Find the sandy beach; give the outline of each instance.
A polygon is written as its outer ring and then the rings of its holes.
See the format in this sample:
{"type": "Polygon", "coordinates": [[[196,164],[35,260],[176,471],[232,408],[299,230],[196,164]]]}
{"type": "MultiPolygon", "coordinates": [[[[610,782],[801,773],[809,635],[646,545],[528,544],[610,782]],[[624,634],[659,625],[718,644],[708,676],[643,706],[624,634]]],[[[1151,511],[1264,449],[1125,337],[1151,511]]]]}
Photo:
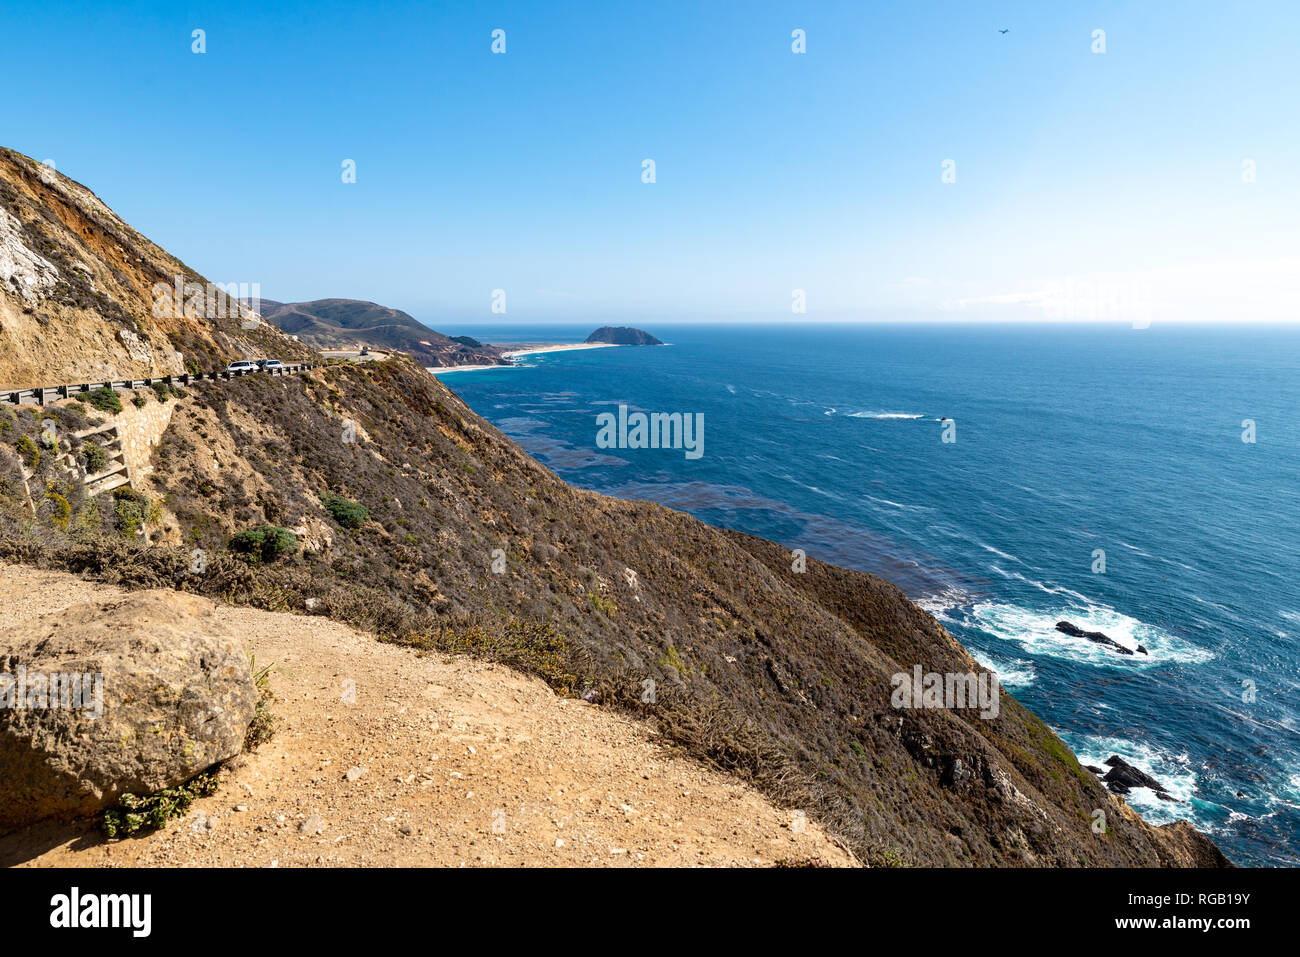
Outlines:
{"type": "MultiPolygon", "coordinates": [[[[506,343],[497,345],[504,345],[510,347],[501,353],[504,357],[512,359],[527,355],[615,347],[616,343],[566,343],[562,344],[534,343],[506,343]]],[[[495,369],[510,368],[510,366],[479,364],[445,367],[427,367],[427,371],[435,375],[495,369]]]]}
{"type": "Polygon", "coordinates": [[[510,358],[526,355],[555,352],[585,350],[612,347],[616,347],[616,343],[585,343],[551,344],[544,343],[532,344],[518,344],[518,348],[504,351],[503,355],[510,358]]]}

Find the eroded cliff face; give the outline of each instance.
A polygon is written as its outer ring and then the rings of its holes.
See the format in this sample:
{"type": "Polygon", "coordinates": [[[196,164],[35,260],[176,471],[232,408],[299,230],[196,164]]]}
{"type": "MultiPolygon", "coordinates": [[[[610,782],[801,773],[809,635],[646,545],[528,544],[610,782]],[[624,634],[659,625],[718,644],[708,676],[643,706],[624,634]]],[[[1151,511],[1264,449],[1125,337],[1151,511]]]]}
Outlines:
{"type": "Polygon", "coordinates": [[[285,361],[309,359],[315,352],[241,309],[234,296],[215,286],[130,228],[88,189],[27,156],[0,147],[0,389],[216,370],[235,358],[275,357],[285,361]],[[164,288],[172,291],[166,298],[157,293],[164,288]]]}

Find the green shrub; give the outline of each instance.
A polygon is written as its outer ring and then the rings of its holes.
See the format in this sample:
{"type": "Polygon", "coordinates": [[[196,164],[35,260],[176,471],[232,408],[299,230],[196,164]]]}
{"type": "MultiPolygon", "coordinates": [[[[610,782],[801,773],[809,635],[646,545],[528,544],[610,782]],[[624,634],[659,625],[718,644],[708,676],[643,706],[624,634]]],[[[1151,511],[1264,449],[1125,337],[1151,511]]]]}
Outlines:
{"type": "Polygon", "coordinates": [[[115,528],[124,534],[136,534],[142,526],[149,509],[149,502],[146,497],[127,486],[123,486],[113,490],[114,506],[115,528]]]}
{"type": "Polygon", "coordinates": [[[218,785],[216,776],[211,773],[205,773],[178,787],[164,789],[152,795],[141,798],[129,793],[123,794],[119,806],[105,811],[102,820],[102,828],[109,838],[122,834],[133,834],[145,828],[154,829],[164,828],[171,819],[185,815],[196,798],[210,795],[216,792],[218,785]]]}
{"type": "Polygon", "coordinates": [[[73,397],[101,411],[117,414],[121,412],[123,408],[120,397],[112,388],[102,387],[87,393],[80,393],[73,397]]]}
{"type": "Polygon", "coordinates": [[[327,493],[321,500],[322,504],[326,510],[337,523],[344,527],[354,529],[363,525],[369,517],[369,510],[363,505],[340,496],[327,493]]]}
{"type": "Polygon", "coordinates": [[[50,514],[51,522],[61,530],[66,530],[71,514],[71,505],[65,497],[56,491],[50,489],[45,496],[50,503],[50,514]]]}
{"type": "Polygon", "coordinates": [[[255,656],[250,655],[250,670],[254,684],[258,692],[258,699],[255,709],[255,715],[247,730],[243,746],[245,751],[252,751],[273,737],[278,721],[271,710],[271,703],[276,699],[270,687],[270,675],[274,665],[268,665],[259,669],[256,665],[255,656]]]}
{"type": "Polygon", "coordinates": [[[144,395],[136,395],[131,400],[134,405],[139,408],[143,408],[147,404],[148,400],[144,395]]]}
{"type": "Polygon", "coordinates": [[[41,458],[41,453],[39,449],[29,436],[23,435],[16,444],[16,450],[25,463],[31,468],[35,469],[39,463],[41,458]]]}
{"type": "Polygon", "coordinates": [[[270,563],[284,556],[294,554],[298,549],[298,538],[290,531],[281,527],[270,525],[263,525],[258,527],[239,532],[231,538],[229,545],[230,550],[270,563]]]}
{"type": "Polygon", "coordinates": [[[167,402],[170,394],[169,386],[165,383],[160,382],[156,382],[151,385],[160,404],[167,402]]]}
{"type": "Polygon", "coordinates": [[[88,441],[83,444],[81,449],[87,473],[91,475],[100,474],[107,466],[108,459],[106,451],[95,442],[88,441]]]}
{"type": "Polygon", "coordinates": [[[613,600],[597,592],[588,591],[588,598],[592,606],[598,609],[611,618],[616,616],[617,612],[617,605],[613,600]]]}

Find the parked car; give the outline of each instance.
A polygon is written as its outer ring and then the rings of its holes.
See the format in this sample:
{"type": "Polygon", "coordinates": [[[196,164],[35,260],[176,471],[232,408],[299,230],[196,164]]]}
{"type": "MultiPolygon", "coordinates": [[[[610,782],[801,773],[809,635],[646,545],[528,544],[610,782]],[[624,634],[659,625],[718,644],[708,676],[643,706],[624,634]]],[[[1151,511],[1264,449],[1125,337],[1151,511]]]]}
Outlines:
{"type": "Polygon", "coordinates": [[[242,360],[230,362],[226,370],[228,373],[246,373],[256,371],[256,366],[252,361],[242,360]]]}
{"type": "Polygon", "coordinates": [[[280,372],[284,371],[285,367],[282,361],[274,359],[265,359],[260,364],[262,371],[269,372],[280,372]]]}

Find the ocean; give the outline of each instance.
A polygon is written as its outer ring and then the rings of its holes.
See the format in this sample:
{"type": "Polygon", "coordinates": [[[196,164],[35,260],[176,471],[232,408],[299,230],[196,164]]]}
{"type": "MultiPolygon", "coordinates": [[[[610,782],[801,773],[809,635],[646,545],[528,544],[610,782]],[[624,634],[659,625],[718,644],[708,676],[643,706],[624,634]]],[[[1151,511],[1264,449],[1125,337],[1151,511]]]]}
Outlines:
{"type": "MultiPolygon", "coordinates": [[[[1015,696],[1051,725],[1088,765],[1117,754],[1159,779],[1178,803],[1135,789],[1126,799],[1150,822],[1189,818],[1241,865],[1300,864],[1300,370],[1300,328],[1093,325],[641,324],[665,345],[529,355],[515,368],[445,374],[443,381],[530,453],[575,485],[622,497],[654,500],[713,523],[770,538],[817,559],[880,574],[937,617],[1015,696]],[[597,447],[597,416],[621,405],[632,411],[703,414],[704,451],[597,447]],[[1054,630],[1062,618],[1150,652],[1131,656],[1054,630]]],[[[486,341],[576,342],[594,326],[473,326],[464,331],[486,341]]]]}

